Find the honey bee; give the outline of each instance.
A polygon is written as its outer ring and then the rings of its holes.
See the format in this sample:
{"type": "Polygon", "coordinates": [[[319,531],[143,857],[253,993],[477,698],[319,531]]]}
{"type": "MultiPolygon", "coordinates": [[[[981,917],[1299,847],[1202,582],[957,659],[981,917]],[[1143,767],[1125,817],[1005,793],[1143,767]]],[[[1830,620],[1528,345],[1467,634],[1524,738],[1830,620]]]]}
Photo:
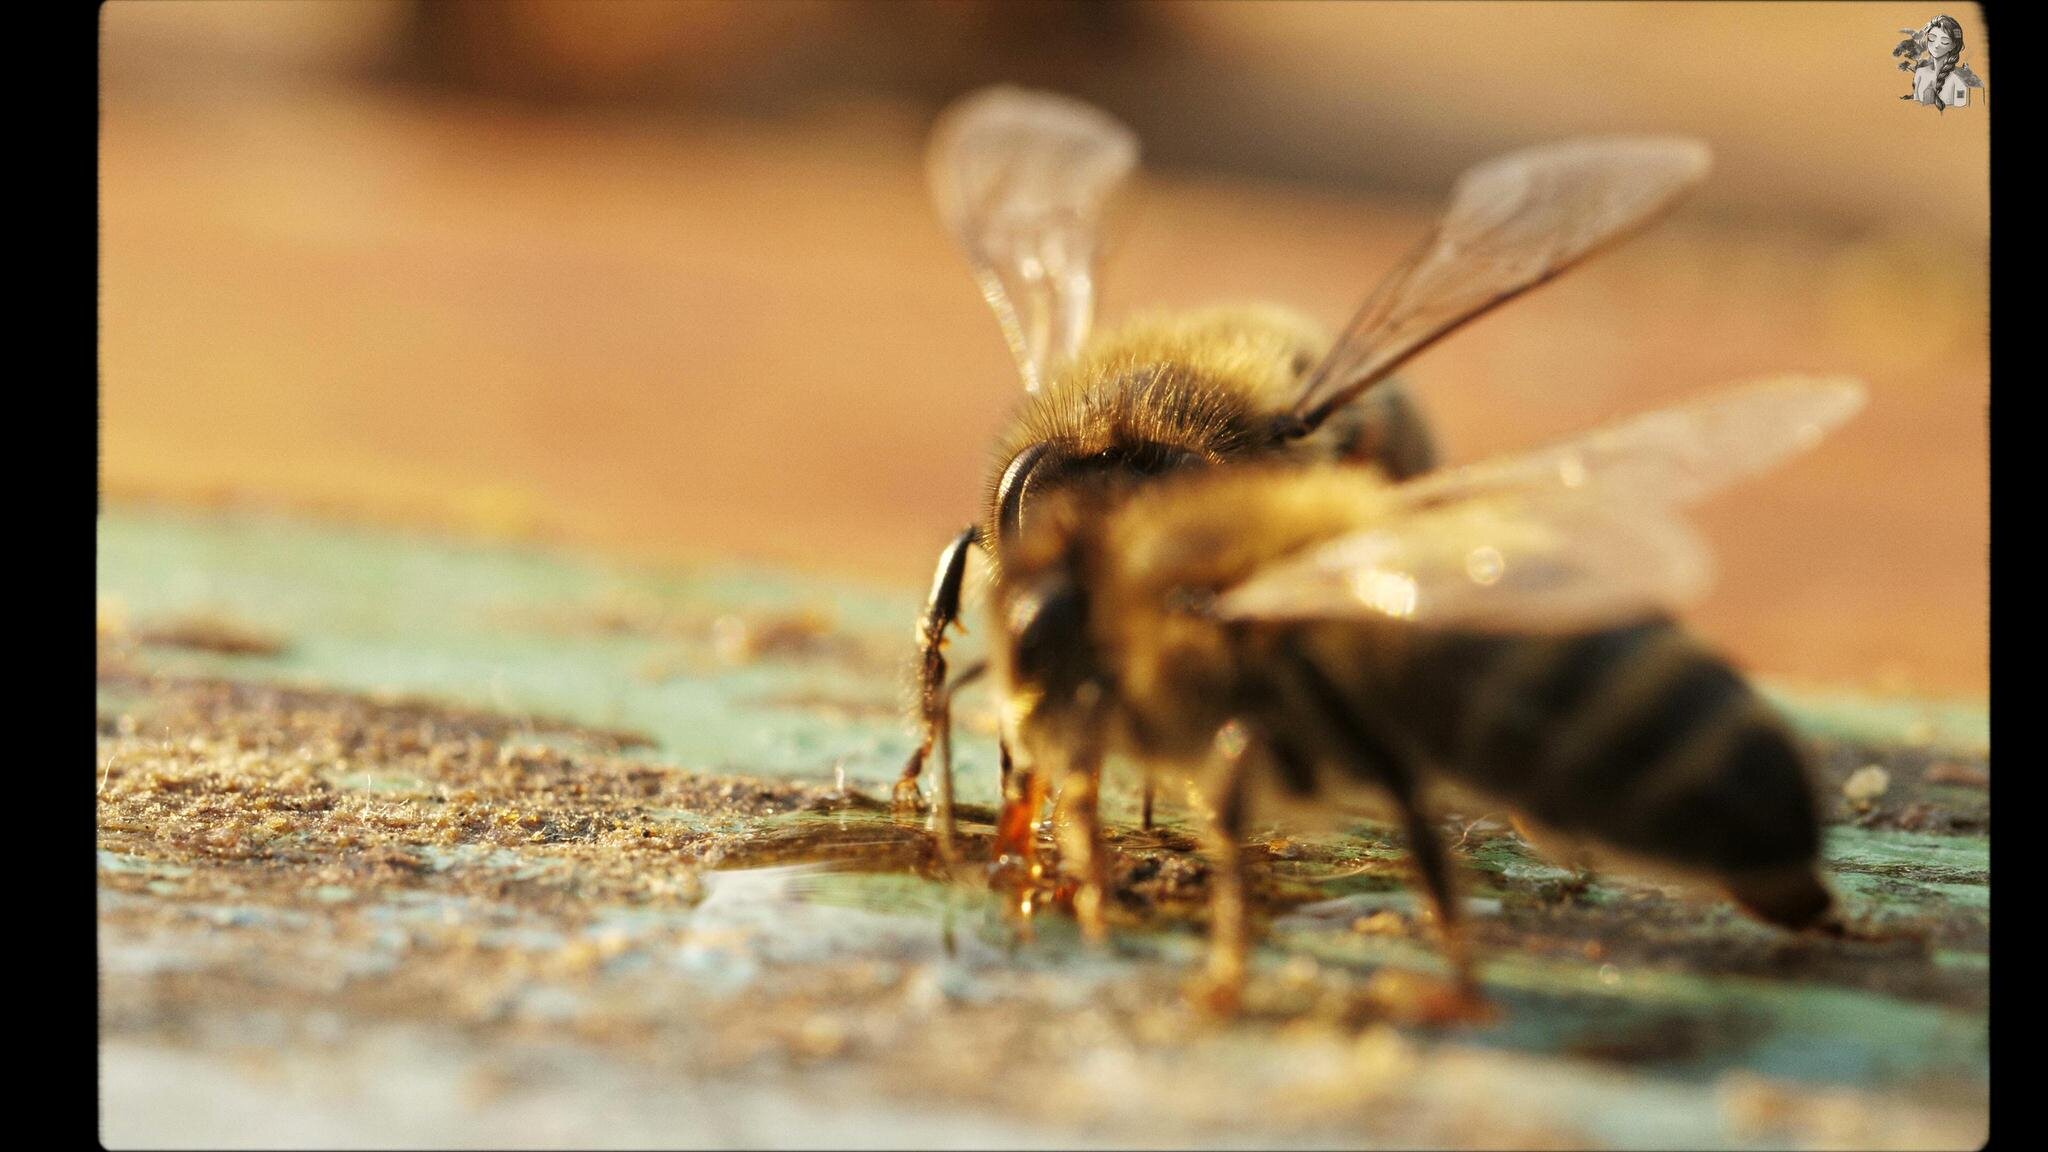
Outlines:
{"type": "Polygon", "coordinates": [[[1433,793],[1492,800],[1554,833],[1716,883],[1758,918],[1792,929],[1823,924],[1833,901],[1817,869],[1820,823],[1803,755],[1786,726],[1730,666],[1685,636],[1666,614],[1706,585],[1706,553],[1679,514],[1685,505],[1809,446],[1862,405],[1863,388],[1853,380],[1786,377],[1725,391],[1543,450],[1395,482],[1358,465],[1249,464],[1172,476],[1121,494],[1083,487],[1048,496],[1003,550],[1002,579],[993,586],[993,666],[1003,699],[1003,733],[1019,758],[1059,789],[1063,847],[1081,882],[1074,909],[1091,936],[1102,934],[1105,875],[1095,795],[1104,757],[1123,754],[1157,774],[1186,781],[1206,811],[1213,870],[1208,990],[1228,1005],[1243,978],[1247,937],[1239,843],[1253,812],[1324,812],[1359,795],[1391,802],[1462,995],[1476,991],[1447,852],[1430,817],[1433,793]]]}
{"type": "MultiPolygon", "coordinates": [[[[1657,215],[1705,175],[1710,156],[1698,141],[1661,138],[1582,139],[1510,153],[1464,173],[1435,229],[1383,282],[1334,342],[1309,323],[1277,308],[1218,309],[1179,317],[1143,317],[1101,334],[1091,332],[1105,209],[1137,164],[1138,144],[1130,130],[1099,109],[1067,97],[1003,87],[970,94],[941,115],[928,146],[928,174],[939,215],[963,250],[1014,354],[1027,394],[997,442],[979,518],[943,548],[926,607],[917,623],[917,743],[895,788],[899,805],[920,805],[919,776],[937,745],[936,816],[943,853],[953,856],[946,641],[960,614],[968,556],[983,554],[996,599],[1002,599],[1009,548],[1046,502],[1063,493],[1094,492],[1110,503],[1169,474],[1221,465],[1351,461],[1398,480],[1426,473],[1436,458],[1422,413],[1389,373],[1452,329],[1556,274],[1657,215]]],[[[1043,777],[1014,770],[1008,740],[1000,748],[1006,808],[997,851],[1029,854],[1029,818],[1046,791],[1043,777]]]]}

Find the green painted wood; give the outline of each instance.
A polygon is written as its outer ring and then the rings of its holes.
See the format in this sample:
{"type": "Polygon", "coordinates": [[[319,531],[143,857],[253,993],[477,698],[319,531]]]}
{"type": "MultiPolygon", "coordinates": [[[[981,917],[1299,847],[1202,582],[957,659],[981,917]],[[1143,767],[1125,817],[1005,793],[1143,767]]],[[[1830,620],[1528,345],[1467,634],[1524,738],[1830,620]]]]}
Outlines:
{"type": "MultiPolygon", "coordinates": [[[[1169,808],[1164,842],[1117,829],[1126,856],[1158,868],[1160,901],[1125,917],[1109,949],[1088,950],[1061,916],[1038,916],[1029,941],[982,884],[934,879],[925,829],[857,796],[884,796],[910,744],[901,714],[916,596],[740,568],[654,570],[547,552],[246,515],[113,510],[99,522],[102,1045],[106,1132],[216,1136],[226,1117],[274,1107],[280,1130],[339,1142],[430,1140],[445,1129],[528,1142],[1300,1145],[1593,1143],[1613,1146],[1952,1145],[1981,1138],[1988,1087],[1988,729],[1981,706],[1771,690],[1818,749],[1832,813],[1826,848],[1834,885],[1875,940],[1790,939],[1686,889],[1608,873],[1581,887],[1492,819],[1463,825],[1468,900],[1499,1021],[1453,1028],[1406,1023],[1387,996],[1389,974],[1440,972],[1385,828],[1358,819],[1331,833],[1272,829],[1259,871],[1273,904],[1246,1018],[1218,1025],[1185,1007],[1176,985],[1201,957],[1200,903],[1174,899],[1183,815],[1169,808]],[[440,819],[465,800],[427,759],[272,740],[224,751],[203,727],[304,709],[377,711],[395,693],[473,709],[483,797],[467,811],[507,813],[502,829],[440,819]],[[642,762],[660,799],[579,798],[574,781],[595,765],[629,782],[642,762]],[[270,636],[275,652],[239,655],[193,649],[194,620],[270,636]],[[1848,773],[1885,765],[1893,786],[1861,812],[1839,793],[1848,773]],[[560,1131],[520,1124],[521,1083],[539,1075],[560,1131]],[[255,1092],[248,1057],[304,1074],[255,1092]],[[699,776],[771,781],[691,792],[699,776]],[[362,835],[334,833],[340,810],[363,814],[362,835]],[[238,783],[221,784],[221,758],[242,757],[238,783]],[[595,829],[642,828],[626,848],[595,829]],[[304,690],[280,704],[261,685],[304,690]],[[289,776],[296,755],[321,782],[289,776]],[[150,1085],[182,1085],[175,1107],[150,1085]]],[[[969,701],[960,742],[961,796],[972,807],[995,799],[986,701],[969,701]]]]}

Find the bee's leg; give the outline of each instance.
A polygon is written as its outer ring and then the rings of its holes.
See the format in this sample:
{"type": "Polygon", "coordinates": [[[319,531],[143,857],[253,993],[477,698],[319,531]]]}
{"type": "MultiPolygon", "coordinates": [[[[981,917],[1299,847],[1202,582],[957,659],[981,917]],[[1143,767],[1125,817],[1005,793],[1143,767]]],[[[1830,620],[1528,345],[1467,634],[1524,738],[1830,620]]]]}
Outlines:
{"type": "Polygon", "coordinates": [[[1247,749],[1244,740],[1218,741],[1221,764],[1212,795],[1205,797],[1209,807],[1207,845],[1211,867],[1210,918],[1210,950],[1205,976],[1195,989],[1198,1000],[1211,1011],[1226,1015],[1236,1012],[1246,977],[1249,931],[1241,844],[1246,822],[1244,767],[1247,749]]]}
{"type": "Polygon", "coordinates": [[[1509,822],[1521,839],[1545,859],[1557,864],[1573,873],[1569,891],[1575,894],[1584,892],[1596,880],[1596,872],[1585,852],[1578,844],[1535,827],[1529,820],[1517,813],[1509,812],[1508,817],[1509,822]]]}
{"type": "Polygon", "coordinates": [[[1412,776],[1404,771],[1384,773],[1402,817],[1404,836],[1410,855],[1429,898],[1441,946],[1462,992],[1473,993],[1478,989],[1470,950],[1463,929],[1448,854],[1433,821],[1429,819],[1417,797],[1412,776]]]}
{"type": "Polygon", "coordinates": [[[1354,768],[1385,787],[1400,814],[1406,844],[1431,905],[1441,945],[1462,993],[1476,1002],[1478,986],[1459,911],[1449,857],[1436,828],[1423,809],[1416,766],[1421,757],[1396,724],[1370,710],[1356,707],[1336,688],[1307,654],[1297,649],[1290,652],[1303,689],[1311,694],[1322,716],[1347,744],[1354,768]]]}
{"type": "Polygon", "coordinates": [[[1002,804],[998,812],[989,873],[991,888],[1014,891],[1018,901],[1013,906],[1023,919],[1027,936],[1029,919],[1036,905],[1038,881],[1041,877],[1034,826],[1048,791],[1045,777],[1028,765],[1014,766],[1007,781],[1002,804]]]}
{"type": "Polygon", "coordinates": [[[1045,778],[1028,766],[1014,766],[1009,773],[998,815],[992,851],[992,864],[1003,865],[1007,862],[1028,866],[1035,861],[1036,840],[1033,829],[1049,791],[1045,778]]]}
{"type": "MultiPolygon", "coordinates": [[[[1408,852],[1430,903],[1440,945],[1462,992],[1475,995],[1478,988],[1471,955],[1462,924],[1449,854],[1435,824],[1427,815],[1419,793],[1418,781],[1409,759],[1396,751],[1392,741],[1372,739],[1371,752],[1360,763],[1387,789],[1399,813],[1408,852]]],[[[1354,735],[1364,735],[1367,730],[1362,719],[1355,717],[1354,735]]]]}
{"type": "MultiPolygon", "coordinates": [[[[936,727],[936,745],[939,753],[933,819],[937,832],[941,861],[949,870],[957,861],[954,809],[951,726],[949,722],[941,722],[936,727]]],[[[957,691],[980,677],[987,670],[986,662],[978,661],[965,669],[943,688],[940,704],[941,714],[949,720],[952,697],[957,691]]]]}
{"type": "Polygon", "coordinates": [[[1518,813],[1510,812],[1508,816],[1509,823],[1520,838],[1531,847],[1536,849],[1540,854],[1549,855],[1544,851],[1543,838],[1525,818],[1518,813]]]}
{"type": "Polygon", "coordinates": [[[1055,807],[1055,824],[1064,857],[1072,861],[1080,882],[1072,906],[1085,938],[1095,944],[1106,938],[1107,870],[1099,816],[1100,757],[1090,756],[1087,763],[1079,763],[1063,777],[1055,807]]]}
{"type": "Polygon", "coordinates": [[[1836,912],[1834,897],[1810,861],[1727,876],[1722,883],[1733,898],[1755,917],[1784,928],[1796,930],[1825,925],[1836,912]]]}
{"type": "Polygon", "coordinates": [[[916,781],[941,729],[949,724],[945,683],[947,667],[943,652],[947,630],[957,622],[967,557],[978,531],[971,526],[960,533],[941,553],[930,593],[917,629],[920,657],[917,686],[920,743],[909,758],[893,791],[896,806],[913,810],[922,806],[916,781]]]}
{"type": "Polygon", "coordinates": [[[1149,833],[1154,828],[1154,779],[1148,771],[1143,779],[1141,805],[1141,829],[1149,833]]]}

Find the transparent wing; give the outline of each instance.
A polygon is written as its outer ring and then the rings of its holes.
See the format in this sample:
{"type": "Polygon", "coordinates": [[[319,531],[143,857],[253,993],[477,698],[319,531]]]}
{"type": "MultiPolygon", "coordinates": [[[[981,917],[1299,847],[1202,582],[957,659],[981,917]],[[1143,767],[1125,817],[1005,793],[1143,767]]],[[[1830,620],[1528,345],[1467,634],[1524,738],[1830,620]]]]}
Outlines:
{"type": "Polygon", "coordinates": [[[1710,571],[1706,550],[1682,523],[1650,506],[1580,497],[1557,501],[1498,496],[1396,516],[1382,526],[1341,538],[1263,570],[1216,600],[1216,614],[1229,619],[1291,620],[1372,617],[1485,631],[1575,631],[1631,620],[1685,602],[1708,586],[1710,571]]]}
{"type": "Polygon", "coordinates": [[[1325,360],[1311,373],[1292,412],[1310,430],[1420,350],[1464,322],[1564,270],[1598,248],[1646,223],[1704,177],[1710,165],[1710,151],[1699,141],[1671,138],[1588,138],[1524,150],[1496,158],[1466,172],[1454,187],[1449,208],[1433,232],[1364,305],[1325,360]]]}
{"type": "Polygon", "coordinates": [[[1000,86],[966,96],[941,115],[928,146],[928,176],[939,215],[967,255],[985,297],[995,311],[1029,390],[1035,391],[1053,367],[1079,350],[1093,318],[1100,223],[1105,203],[1136,165],[1139,144],[1130,130],[1101,110],[1067,97],[1000,86]]]}
{"type": "Polygon", "coordinates": [[[1781,376],[1724,389],[1697,400],[1622,421],[1553,446],[1429,474],[1397,488],[1397,502],[1406,507],[1422,507],[1503,492],[1604,491],[1635,502],[1668,505],[1690,503],[1750,475],[1757,474],[1814,445],[1863,407],[1866,391],[1858,380],[1839,377],[1781,376]]]}
{"type": "Polygon", "coordinates": [[[1846,379],[1777,378],[1733,389],[1616,425],[1554,447],[1428,476],[1396,486],[1381,523],[1273,564],[1218,598],[1216,610],[1224,618],[1269,620],[1374,617],[1480,630],[1571,631],[1617,623],[1681,605],[1706,588],[1711,571],[1705,548],[1679,517],[1679,507],[1809,447],[1862,406],[1862,385],[1846,379]]]}

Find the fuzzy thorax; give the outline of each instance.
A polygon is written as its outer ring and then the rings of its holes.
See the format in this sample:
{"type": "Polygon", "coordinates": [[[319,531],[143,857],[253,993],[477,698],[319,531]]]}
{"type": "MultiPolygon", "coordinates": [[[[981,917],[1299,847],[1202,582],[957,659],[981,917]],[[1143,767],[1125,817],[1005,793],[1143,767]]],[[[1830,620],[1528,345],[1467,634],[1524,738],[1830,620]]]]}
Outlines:
{"type": "Polygon", "coordinates": [[[1000,537],[1005,477],[1022,454],[1035,450],[1048,459],[1031,482],[1039,491],[1070,478],[1146,475],[1192,461],[1214,463],[1272,449],[1274,420],[1293,400],[1301,378],[1328,346],[1325,337],[1305,320],[1270,306],[1207,310],[1178,316],[1146,315],[1101,332],[1039,392],[1026,397],[997,441],[983,504],[984,540],[1000,537]]]}

